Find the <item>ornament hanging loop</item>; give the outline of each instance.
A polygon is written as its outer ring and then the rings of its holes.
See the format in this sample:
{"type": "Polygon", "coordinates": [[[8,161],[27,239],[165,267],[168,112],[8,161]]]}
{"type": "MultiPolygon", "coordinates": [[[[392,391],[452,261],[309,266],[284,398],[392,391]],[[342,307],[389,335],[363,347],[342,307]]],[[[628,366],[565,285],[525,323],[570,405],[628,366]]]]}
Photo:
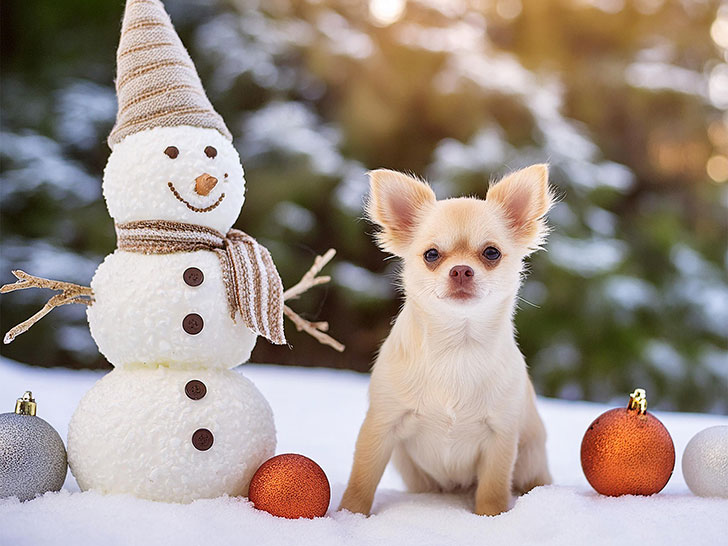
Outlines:
{"type": "Polygon", "coordinates": [[[646,413],[647,405],[646,390],[639,388],[630,394],[630,399],[627,408],[630,410],[638,410],[638,415],[643,415],[646,413]]]}
{"type": "Polygon", "coordinates": [[[33,398],[32,391],[26,391],[23,396],[16,401],[15,412],[16,414],[23,415],[36,416],[37,406],[36,402],[33,398]]]}

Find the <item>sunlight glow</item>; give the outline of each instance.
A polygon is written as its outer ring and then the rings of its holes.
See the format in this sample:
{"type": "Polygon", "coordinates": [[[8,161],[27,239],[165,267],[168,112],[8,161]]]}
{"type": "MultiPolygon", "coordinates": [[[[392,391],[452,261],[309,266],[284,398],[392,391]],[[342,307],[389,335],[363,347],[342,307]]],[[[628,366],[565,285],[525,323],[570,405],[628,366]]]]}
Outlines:
{"type": "Polygon", "coordinates": [[[406,0],[369,0],[369,8],[370,14],[376,23],[383,26],[388,26],[400,19],[404,12],[406,4],[406,0]]]}

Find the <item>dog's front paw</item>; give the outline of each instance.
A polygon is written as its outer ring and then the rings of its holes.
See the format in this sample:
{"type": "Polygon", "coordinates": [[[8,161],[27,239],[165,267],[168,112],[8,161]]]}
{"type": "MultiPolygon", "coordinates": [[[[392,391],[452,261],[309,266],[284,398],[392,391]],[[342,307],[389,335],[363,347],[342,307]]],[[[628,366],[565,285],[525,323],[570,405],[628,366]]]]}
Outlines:
{"type": "Polygon", "coordinates": [[[495,516],[508,511],[508,500],[495,500],[491,499],[491,500],[476,502],[475,513],[478,515],[495,516]]]}
{"type": "Polygon", "coordinates": [[[514,487],[514,491],[519,495],[524,495],[529,492],[534,488],[546,485],[550,485],[553,483],[550,475],[546,475],[541,477],[536,478],[531,481],[525,483],[514,487]]]}
{"type": "Polygon", "coordinates": [[[345,492],[338,510],[346,510],[353,513],[357,513],[366,515],[370,515],[372,501],[364,498],[356,492],[347,489],[345,492]]]}

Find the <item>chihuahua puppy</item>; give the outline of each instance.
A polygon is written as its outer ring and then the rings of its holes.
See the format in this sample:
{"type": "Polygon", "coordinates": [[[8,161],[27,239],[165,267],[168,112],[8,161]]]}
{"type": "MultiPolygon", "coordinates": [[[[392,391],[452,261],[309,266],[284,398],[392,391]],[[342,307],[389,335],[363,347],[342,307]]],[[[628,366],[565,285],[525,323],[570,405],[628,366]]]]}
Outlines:
{"type": "Polygon", "coordinates": [[[370,220],[381,228],[377,236],[381,249],[403,259],[401,279],[406,299],[403,307],[379,353],[372,372],[369,390],[370,405],[357,440],[352,472],[339,509],[369,514],[377,485],[391,457],[410,491],[417,492],[475,490],[475,514],[496,515],[509,509],[512,491],[522,494],[539,485],[552,483],[545,450],[545,430],[536,408],[534,390],[515,339],[513,321],[516,299],[524,271],[524,258],[541,247],[547,233],[545,216],[553,202],[546,165],[535,165],[508,175],[490,188],[485,199],[457,198],[438,201],[427,183],[389,169],[370,172],[370,199],[366,210],[370,220]]]}

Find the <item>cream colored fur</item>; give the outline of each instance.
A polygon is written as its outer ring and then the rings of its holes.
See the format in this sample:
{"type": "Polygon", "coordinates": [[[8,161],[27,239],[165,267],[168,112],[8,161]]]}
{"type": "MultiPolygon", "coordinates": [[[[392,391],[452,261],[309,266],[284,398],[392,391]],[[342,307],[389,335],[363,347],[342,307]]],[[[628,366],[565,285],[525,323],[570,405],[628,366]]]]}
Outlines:
{"type": "Polygon", "coordinates": [[[512,319],[523,270],[523,259],[542,243],[547,232],[544,217],[552,203],[546,165],[536,165],[509,175],[490,189],[486,200],[462,198],[437,201],[428,184],[394,171],[379,170],[371,173],[371,197],[368,208],[369,218],[382,228],[377,238],[383,249],[403,258],[402,283],[407,300],[376,360],[370,381],[370,406],[358,438],[350,480],[342,500],[341,509],[369,514],[380,477],[391,457],[409,489],[414,492],[474,490],[476,514],[496,515],[509,509],[512,492],[523,493],[536,486],[551,483],[545,452],[545,431],[535,406],[535,395],[524,361],[515,340],[512,319]],[[469,266],[474,274],[461,285],[452,276],[453,266],[469,266]],[[485,258],[483,250],[493,245],[502,255],[495,263],[485,258]],[[425,262],[423,253],[434,248],[440,256],[436,263],[425,262]]]}

